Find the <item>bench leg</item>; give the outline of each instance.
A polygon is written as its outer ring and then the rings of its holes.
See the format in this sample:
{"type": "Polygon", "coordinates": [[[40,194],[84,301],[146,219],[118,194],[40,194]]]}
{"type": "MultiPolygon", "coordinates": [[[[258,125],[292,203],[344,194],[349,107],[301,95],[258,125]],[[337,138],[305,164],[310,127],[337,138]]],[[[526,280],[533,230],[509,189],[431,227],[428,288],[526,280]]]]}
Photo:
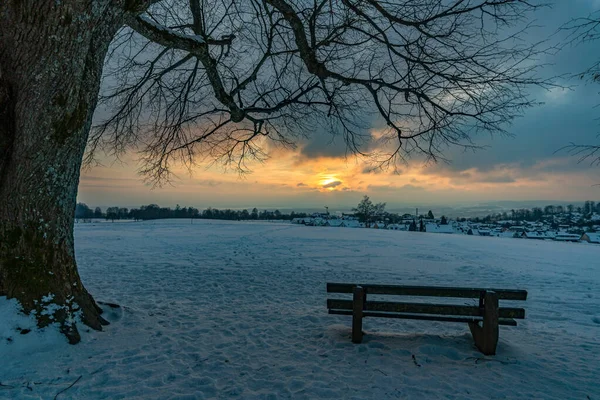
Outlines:
{"type": "Polygon", "coordinates": [[[483,326],[480,327],[478,323],[469,323],[469,327],[475,342],[476,347],[485,355],[495,355],[499,334],[499,327],[498,323],[499,313],[499,306],[498,297],[495,292],[489,291],[491,292],[486,292],[484,299],[484,311],[483,326]]]}
{"type": "Polygon", "coordinates": [[[363,335],[362,330],[363,309],[364,303],[364,289],[360,286],[358,286],[353,289],[353,308],[352,331],[352,343],[361,343],[363,335]]]}

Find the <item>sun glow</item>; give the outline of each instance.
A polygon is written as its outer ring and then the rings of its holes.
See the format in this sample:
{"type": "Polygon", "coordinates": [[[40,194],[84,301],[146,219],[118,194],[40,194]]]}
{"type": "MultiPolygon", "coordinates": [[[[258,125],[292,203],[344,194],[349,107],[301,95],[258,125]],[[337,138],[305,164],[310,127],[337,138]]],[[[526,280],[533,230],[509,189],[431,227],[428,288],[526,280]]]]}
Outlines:
{"type": "Polygon", "coordinates": [[[322,179],[319,181],[319,185],[324,186],[332,184],[332,183],[337,181],[337,179],[332,178],[328,178],[326,179],[322,179]]]}
{"type": "Polygon", "coordinates": [[[319,174],[319,178],[317,182],[318,187],[321,191],[325,190],[326,191],[334,191],[340,188],[343,182],[338,176],[337,174],[319,174]]]}
{"type": "Polygon", "coordinates": [[[256,205],[268,209],[272,201],[278,208],[283,204],[308,207],[316,204],[320,207],[323,200],[327,199],[329,205],[335,204],[354,205],[366,194],[376,201],[413,203],[434,202],[440,197],[453,202],[470,198],[489,199],[505,199],[509,196],[520,199],[535,199],[539,196],[556,196],[556,181],[573,191],[596,190],[597,178],[579,174],[549,174],[547,170],[565,165],[571,160],[553,160],[551,164],[541,164],[525,171],[514,165],[507,164],[485,171],[473,168],[456,171],[439,166],[412,165],[403,167],[401,173],[374,171],[366,164],[333,157],[310,158],[302,157],[296,152],[282,152],[275,158],[254,168],[255,173],[241,178],[233,173],[225,173],[217,168],[197,169],[191,177],[183,166],[175,171],[178,178],[168,190],[153,190],[142,182],[135,168],[135,155],[130,155],[128,165],[100,166],[83,173],[80,183],[79,201],[102,206],[114,205],[122,198],[124,202],[115,205],[159,203],[173,206],[173,198],[196,207],[248,207],[256,205]]]}

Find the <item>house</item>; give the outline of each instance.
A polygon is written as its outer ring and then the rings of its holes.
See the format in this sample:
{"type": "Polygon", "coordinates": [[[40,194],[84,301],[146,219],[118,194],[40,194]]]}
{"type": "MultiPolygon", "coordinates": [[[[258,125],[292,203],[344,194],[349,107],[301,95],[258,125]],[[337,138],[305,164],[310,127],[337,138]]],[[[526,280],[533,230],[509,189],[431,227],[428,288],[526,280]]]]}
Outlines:
{"type": "Polygon", "coordinates": [[[313,213],[311,216],[316,219],[317,218],[325,219],[329,218],[329,213],[313,213]]]}
{"type": "Polygon", "coordinates": [[[397,230],[404,231],[408,230],[406,226],[407,225],[401,224],[389,224],[387,227],[387,229],[392,230],[397,230]]]}
{"type": "Polygon", "coordinates": [[[332,220],[328,220],[325,224],[325,226],[336,227],[345,227],[345,221],[340,219],[330,219],[332,220]]]}
{"type": "Polygon", "coordinates": [[[326,226],[326,224],[328,221],[326,219],[319,217],[315,218],[314,217],[312,225],[315,226],[326,226]]]}
{"type": "Polygon", "coordinates": [[[582,235],[581,239],[590,243],[600,244],[600,233],[588,232],[582,235]]]}
{"type": "Polygon", "coordinates": [[[514,233],[518,233],[521,234],[526,232],[525,228],[522,226],[518,226],[519,225],[515,226],[511,226],[508,230],[514,233]]]}
{"type": "Polygon", "coordinates": [[[442,225],[435,223],[429,223],[425,224],[426,232],[431,233],[440,233],[451,234],[455,233],[455,232],[454,228],[450,225],[442,225]]]}
{"type": "Polygon", "coordinates": [[[582,236],[578,234],[573,234],[561,232],[554,237],[554,240],[558,241],[562,241],[579,242],[582,238],[582,236]]]}
{"type": "Polygon", "coordinates": [[[363,227],[359,221],[354,219],[350,219],[352,220],[344,220],[344,226],[350,228],[359,228],[363,227]]]}
{"type": "Polygon", "coordinates": [[[522,235],[523,238],[532,239],[542,240],[553,239],[555,238],[556,234],[550,232],[538,231],[532,231],[530,232],[524,232],[522,235]]]}
{"type": "Polygon", "coordinates": [[[517,233],[509,230],[505,230],[503,231],[498,233],[496,232],[493,233],[493,236],[505,238],[521,238],[522,233],[517,233]]]}
{"type": "Polygon", "coordinates": [[[295,218],[293,219],[292,219],[291,223],[298,224],[310,225],[312,222],[312,218],[295,218]]]}

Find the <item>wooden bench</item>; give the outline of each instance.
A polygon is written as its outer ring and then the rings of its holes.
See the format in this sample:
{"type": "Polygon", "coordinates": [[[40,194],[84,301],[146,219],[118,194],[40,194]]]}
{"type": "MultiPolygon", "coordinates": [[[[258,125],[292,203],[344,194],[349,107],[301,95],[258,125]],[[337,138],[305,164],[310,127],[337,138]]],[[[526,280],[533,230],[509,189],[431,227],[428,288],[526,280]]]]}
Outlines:
{"type": "Polygon", "coordinates": [[[524,301],[527,297],[527,291],[504,289],[440,287],[333,283],[327,283],[327,293],[342,293],[353,294],[353,299],[327,299],[327,306],[329,314],[352,315],[352,342],[361,344],[363,335],[362,326],[362,319],[366,317],[394,318],[432,321],[468,323],[477,348],[485,355],[495,355],[499,333],[499,325],[517,326],[515,319],[524,319],[526,311],[522,308],[499,307],[499,300],[517,300],[524,301]],[[470,298],[479,300],[478,305],[441,304],[380,301],[367,300],[368,295],[383,295],[424,297],[470,298]]]}

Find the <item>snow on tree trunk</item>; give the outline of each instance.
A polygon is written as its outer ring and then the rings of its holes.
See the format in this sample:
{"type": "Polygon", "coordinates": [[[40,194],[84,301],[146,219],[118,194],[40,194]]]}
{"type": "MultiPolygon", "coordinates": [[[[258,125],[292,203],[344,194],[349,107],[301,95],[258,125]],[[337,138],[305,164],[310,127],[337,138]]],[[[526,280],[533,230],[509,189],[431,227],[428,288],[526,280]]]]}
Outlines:
{"type": "Polygon", "coordinates": [[[57,321],[72,344],[80,340],[73,318],[77,313],[88,326],[99,330],[106,321],[100,316],[101,310],[82,284],[77,269],[74,252],[73,225],[81,163],[97,99],[104,58],[110,41],[123,22],[124,11],[109,1],[31,1],[0,1],[0,294],[19,300],[25,312],[35,312],[40,327],[57,321]]]}

